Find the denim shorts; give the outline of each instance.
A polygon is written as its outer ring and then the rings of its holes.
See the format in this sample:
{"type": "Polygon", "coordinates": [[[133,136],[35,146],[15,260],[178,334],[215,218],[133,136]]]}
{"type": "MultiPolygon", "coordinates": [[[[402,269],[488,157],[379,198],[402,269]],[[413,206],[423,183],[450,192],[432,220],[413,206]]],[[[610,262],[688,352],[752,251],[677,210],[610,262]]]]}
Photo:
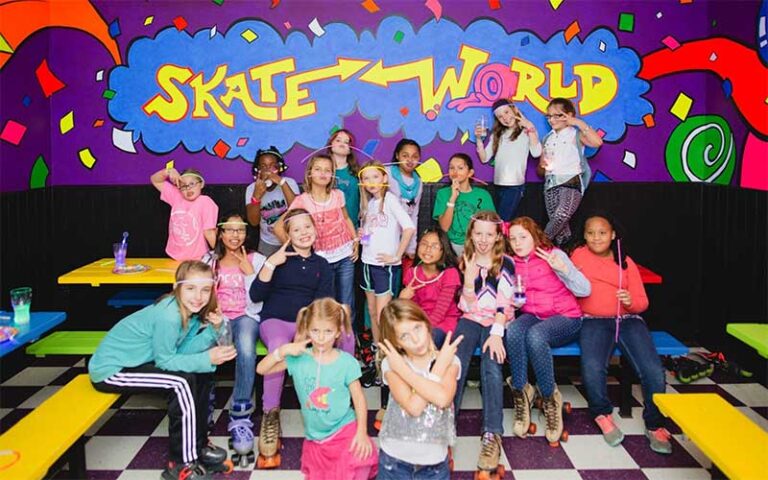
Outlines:
{"type": "Polygon", "coordinates": [[[396,278],[402,266],[398,265],[377,266],[363,263],[363,278],[360,287],[366,292],[372,292],[377,296],[388,295],[394,295],[396,278]]]}

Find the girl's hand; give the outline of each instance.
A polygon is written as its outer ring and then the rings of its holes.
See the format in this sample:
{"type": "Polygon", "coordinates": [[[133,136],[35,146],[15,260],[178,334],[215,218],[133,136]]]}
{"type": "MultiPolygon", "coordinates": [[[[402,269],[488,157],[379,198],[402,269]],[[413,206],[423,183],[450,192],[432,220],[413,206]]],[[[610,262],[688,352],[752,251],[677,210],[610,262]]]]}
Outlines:
{"type": "Polygon", "coordinates": [[[243,274],[247,275],[251,275],[255,273],[253,266],[248,259],[246,250],[245,246],[241,246],[240,252],[233,252],[232,254],[238,259],[239,263],[239,267],[243,274]]]}
{"type": "Polygon", "coordinates": [[[568,267],[564,260],[560,256],[556,254],[554,250],[548,252],[537,246],[535,254],[539,257],[543,259],[549,264],[552,269],[556,271],[564,274],[568,272],[568,267]]]}
{"type": "Polygon", "coordinates": [[[167,179],[172,183],[178,188],[180,184],[180,175],[178,171],[174,168],[171,168],[167,170],[167,179]]]}
{"type": "Polygon", "coordinates": [[[370,439],[365,431],[358,430],[355,435],[352,441],[350,446],[349,451],[354,453],[355,456],[361,459],[368,458],[372,452],[372,448],[370,439]]]}
{"type": "Polygon", "coordinates": [[[524,129],[535,129],[535,128],[532,122],[525,117],[522,112],[518,112],[520,113],[515,117],[519,125],[524,129]]]}
{"type": "Polygon", "coordinates": [[[620,302],[626,307],[630,307],[632,303],[632,301],[631,296],[629,291],[624,289],[618,289],[616,295],[620,302]]]}
{"type": "Polygon", "coordinates": [[[503,343],[502,337],[495,335],[490,335],[486,341],[483,345],[482,350],[483,354],[484,352],[489,351],[491,359],[496,361],[497,363],[502,364],[505,360],[506,356],[506,352],[503,343]]]}
{"type": "Polygon", "coordinates": [[[206,321],[212,325],[213,325],[217,330],[223,321],[223,316],[220,307],[214,312],[208,312],[206,317],[206,321]]]}
{"type": "Polygon", "coordinates": [[[476,138],[477,143],[482,143],[482,137],[486,135],[486,130],[482,125],[478,124],[475,127],[474,133],[476,138]]]}
{"type": "Polygon", "coordinates": [[[382,342],[378,343],[381,353],[388,359],[388,363],[391,369],[396,372],[402,372],[409,368],[402,356],[386,338],[382,342]]]}
{"type": "Polygon", "coordinates": [[[416,290],[421,288],[425,285],[421,283],[415,285],[416,279],[415,274],[414,276],[406,287],[404,287],[399,296],[399,298],[404,299],[412,299],[415,295],[416,290]]]}
{"type": "Polygon", "coordinates": [[[255,176],[255,182],[254,191],[252,197],[256,199],[261,199],[264,195],[267,190],[266,184],[264,180],[262,180],[260,176],[255,176]]]}
{"type": "Polygon", "coordinates": [[[391,255],[382,253],[378,254],[377,253],[376,259],[377,261],[382,263],[386,265],[390,265],[396,263],[399,259],[395,255],[391,255]]]}
{"type": "Polygon", "coordinates": [[[451,185],[451,193],[450,197],[449,202],[453,203],[457,199],[460,192],[460,182],[457,180],[452,180],[451,185]]]}
{"type": "Polygon", "coordinates": [[[311,342],[311,339],[305,339],[283,345],[277,348],[281,357],[285,359],[285,356],[297,356],[301,355],[305,353],[308,347],[311,342]]]}
{"type": "Polygon", "coordinates": [[[282,179],[276,171],[271,171],[268,176],[268,180],[269,178],[274,184],[275,185],[279,186],[282,179]]]}
{"type": "Polygon", "coordinates": [[[353,250],[349,257],[350,259],[353,263],[357,261],[359,257],[359,251],[360,247],[359,242],[353,242],[353,250]]]}
{"type": "Polygon", "coordinates": [[[573,115],[570,115],[566,114],[566,124],[570,126],[576,126],[580,128],[584,125],[586,123],[582,120],[573,115]]]}
{"type": "Polygon", "coordinates": [[[464,264],[464,269],[465,287],[468,281],[470,283],[472,288],[474,288],[474,283],[480,272],[480,268],[476,262],[476,254],[473,253],[472,257],[468,257],[466,253],[463,254],[464,264]]]}
{"type": "Polygon", "coordinates": [[[237,354],[237,352],[234,346],[217,346],[208,350],[210,361],[212,365],[220,365],[235,358],[237,354]]]}
{"type": "Polygon", "coordinates": [[[463,335],[458,336],[453,342],[452,339],[453,332],[449,331],[446,335],[444,342],[436,357],[432,371],[440,371],[444,372],[452,363],[457,350],[458,346],[464,338],[463,335]]]}
{"type": "Polygon", "coordinates": [[[266,260],[276,267],[285,263],[288,257],[298,255],[298,252],[287,252],[286,249],[290,244],[290,240],[288,240],[272,255],[266,260]]]}

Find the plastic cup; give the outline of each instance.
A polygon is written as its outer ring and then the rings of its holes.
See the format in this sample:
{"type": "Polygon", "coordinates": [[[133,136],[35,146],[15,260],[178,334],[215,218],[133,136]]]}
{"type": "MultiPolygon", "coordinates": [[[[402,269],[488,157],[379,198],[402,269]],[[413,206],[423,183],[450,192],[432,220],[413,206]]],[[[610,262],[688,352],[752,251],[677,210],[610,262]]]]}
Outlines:
{"type": "Polygon", "coordinates": [[[217,346],[233,346],[233,333],[231,324],[229,320],[225,318],[222,323],[219,327],[219,334],[217,340],[217,346]]]}
{"type": "Polygon", "coordinates": [[[10,291],[11,302],[14,312],[14,324],[23,325],[30,323],[30,311],[32,295],[32,287],[18,287],[20,288],[15,288],[10,291]]]}
{"type": "Polygon", "coordinates": [[[120,242],[113,244],[113,251],[115,262],[116,267],[121,268],[126,266],[127,246],[125,246],[120,242]]]}

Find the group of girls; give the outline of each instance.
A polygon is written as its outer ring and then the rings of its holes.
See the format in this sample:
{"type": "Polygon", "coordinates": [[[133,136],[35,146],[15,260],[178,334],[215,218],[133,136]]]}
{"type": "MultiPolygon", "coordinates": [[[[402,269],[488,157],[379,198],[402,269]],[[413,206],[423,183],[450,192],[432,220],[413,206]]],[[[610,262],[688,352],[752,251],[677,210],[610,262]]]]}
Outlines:
{"type": "Polygon", "coordinates": [[[608,443],[616,446],[624,437],[613,422],[605,384],[607,364],[615,344],[622,348],[641,377],[646,401],[645,420],[652,449],[669,453],[669,437],[649,396],[664,389],[664,376],[645,325],[639,315],[648,305],[636,267],[624,252],[614,250],[615,226],[607,216],[591,217],[585,227],[586,246],[574,251],[573,262],[548,239],[569,240],[568,219],[575,209],[573,191],[582,194],[589,176],[582,145],[599,146],[600,136],[575,116],[571,103],[555,99],[546,112],[553,129],[540,144],[534,127],[509,101],[494,104],[496,123],[489,146],[477,149],[481,161],[495,159],[501,213],[512,216],[522,191],[515,182],[524,181],[512,157],[544,152],[545,192],[550,220],[545,233],[527,216],[507,223],[496,212],[487,191],[472,186],[473,160],[461,153],[449,159],[450,185],[437,192],[433,216],[438,225],[415,237],[423,185],[415,169],[421,155],[419,144],[405,138],[397,144],[390,167],[373,160],[359,167],[354,154],[354,137],[346,130],[337,130],[328,142],[328,153],[313,155],[306,167],[303,194],[292,179],[281,175],[287,167],[275,147],[257,153],[253,182],[246,191],[247,214],[227,213],[216,222],[217,206],[201,192],[204,180],[197,171],[160,170],[151,179],[171,208],[167,253],[175,258],[204,257],[205,262],[187,261],[180,266],[172,295],[121,321],[109,334],[88,365],[95,387],[102,390],[128,392],[160,388],[173,392],[169,405],[171,440],[169,464],[162,478],[207,478],[206,465],[215,465],[227,453],[206,441],[211,372],[220,364],[236,357],[235,380],[229,426],[235,450],[245,456],[253,449],[252,396],[255,372],[265,376],[259,441],[260,467],[274,467],[280,464],[280,401],[285,370],[290,371],[300,400],[307,438],[302,455],[302,470],[308,478],[372,478],[391,478],[447,471],[458,411],[471,357],[480,346],[483,401],[482,446],[477,468],[491,472],[498,467],[502,430],[502,364],[509,360],[515,409],[514,434],[526,436],[534,395],[541,396],[548,441],[557,442],[562,432],[562,398],[554,382],[551,348],[582,336],[584,381],[591,410],[608,443]],[[363,280],[374,339],[385,359],[381,367],[383,383],[390,388],[382,425],[380,458],[366,433],[366,403],[362,394],[353,336],[355,263],[360,256],[363,264],[363,280]],[[259,253],[245,251],[247,224],[260,225],[259,253]],[[253,344],[260,337],[270,353],[257,367],[253,344]],[[227,319],[231,319],[235,347],[223,339],[227,319]],[[529,363],[537,377],[538,389],[530,385],[527,376],[529,363]]]}

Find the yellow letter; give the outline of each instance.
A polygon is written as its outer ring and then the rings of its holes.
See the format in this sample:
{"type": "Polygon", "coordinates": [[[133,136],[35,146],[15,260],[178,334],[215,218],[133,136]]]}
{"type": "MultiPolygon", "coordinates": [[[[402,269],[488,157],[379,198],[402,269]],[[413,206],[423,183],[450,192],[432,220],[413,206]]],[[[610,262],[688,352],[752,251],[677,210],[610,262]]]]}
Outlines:
{"type": "Polygon", "coordinates": [[[513,71],[518,72],[519,76],[516,93],[512,100],[517,101],[523,101],[527,98],[534,107],[541,112],[545,112],[549,101],[540,95],[537,89],[545,83],[546,79],[544,72],[536,66],[519,59],[514,58],[510,68],[513,71]]]}
{"type": "Polygon", "coordinates": [[[452,67],[447,68],[435,92],[432,91],[434,70],[433,64],[427,74],[420,76],[420,88],[422,108],[422,113],[425,113],[436,105],[442,105],[445,96],[450,91],[451,98],[462,98],[466,96],[476,69],[488,61],[490,53],[462,44],[459,55],[463,65],[459,80],[456,76],[456,69],[452,67]]]}
{"type": "Polygon", "coordinates": [[[554,98],[558,97],[571,99],[576,97],[578,92],[575,80],[571,82],[571,84],[567,86],[562,85],[563,77],[563,66],[562,62],[554,62],[552,63],[546,63],[545,66],[549,71],[549,88],[550,98],[554,98]]]}
{"type": "Polygon", "coordinates": [[[181,67],[174,65],[164,65],[158,69],[156,76],[157,82],[159,86],[168,97],[164,96],[159,93],[143,105],[142,109],[149,116],[156,114],[163,120],[167,122],[175,122],[179,121],[185,117],[189,108],[189,104],[183,93],[173,81],[176,80],[183,85],[192,77],[193,73],[191,69],[181,67]]]}
{"type": "Polygon", "coordinates": [[[618,87],[618,81],[613,71],[609,68],[603,65],[595,64],[584,64],[574,66],[574,74],[581,78],[582,90],[582,97],[579,103],[579,114],[583,116],[601,109],[611,102],[617,93],[618,87]]]}
{"type": "Polygon", "coordinates": [[[225,76],[227,71],[227,65],[222,65],[217,68],[212,77],[208,82],[203,82],[203,73],[197,75],[189,82],[194,91],[195,104],[192,114],[193,118],[209,118],[209,113],[204,106],[208,105],[218,120],[226,126],[232,128],[234,125],[234,116],[222,108],[210,92],[221,83],[225,76]]]}
{"type": "Polygon", "coordinates": [[[295,69],[295,62],[293,58],[288,58],[260,65],[249,69],[250,78],[255,81],[260,81],[260,101],[264,103],[277,103],[277,95],[273,87],[272,78],[275,74],[293,72],[295,69]]]}
{"type": "Polygon", "coordinates": [[[247,114],[251,117],[257,120],[276,121],[278,117],[278,112],[276,107],[266,107],[255,104],[251,96],[246,80],[245,73],[239,73],[225,79],[225,83],[228,88],[227,92],[221,97],[221,101],[228,109],[234,99],[240,100],[247,114]]]}

